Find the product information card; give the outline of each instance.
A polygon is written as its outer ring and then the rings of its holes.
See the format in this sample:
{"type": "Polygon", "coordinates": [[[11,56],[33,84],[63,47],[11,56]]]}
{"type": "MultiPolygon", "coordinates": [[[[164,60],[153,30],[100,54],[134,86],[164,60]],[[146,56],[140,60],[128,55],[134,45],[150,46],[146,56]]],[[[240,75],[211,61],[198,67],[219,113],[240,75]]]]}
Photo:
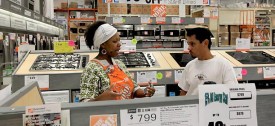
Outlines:
{"type": "Polygon", "coordinates": [[[193,105],[188,105],[168,106],[156,107],[146,108],[126,109],[120,110],[120,112],[121,126],[172,126],[198,126],[198,105],[196,104],[191,104],[193,105]]]}
{"type": "Polygon", "coordinates": [[[256,89],[254,84],[231,84],[229,85],[218,84],[214,85],[199,85],[199,92],[199,126],[257,126],[256,103],[256,89]]]}
{"type": "Polygon", "coordinates": [[[46,104],[48,105],[30,106],[26,106],[26,111],[24,115],[23,116],[23,122],[24,126],[61,126],[61,105],[59,104],[46,104]]]}

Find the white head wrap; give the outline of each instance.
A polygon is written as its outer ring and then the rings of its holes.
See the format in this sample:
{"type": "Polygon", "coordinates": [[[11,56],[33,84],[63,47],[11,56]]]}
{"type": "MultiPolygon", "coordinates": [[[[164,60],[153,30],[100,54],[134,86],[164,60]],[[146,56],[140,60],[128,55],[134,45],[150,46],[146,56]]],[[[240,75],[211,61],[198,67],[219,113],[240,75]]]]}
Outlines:
{"type": "Polygon", "coordinates": [[[99,26],[95,33],[93,40],[94,42],[94,46],[93,44],[94,49],[99,49],[100,45],[108,40],[114,35],[115,35],[116,32],[117,34],[117,29],[112,26],[109,24],[104,24],[100,26],[99,26]]]}

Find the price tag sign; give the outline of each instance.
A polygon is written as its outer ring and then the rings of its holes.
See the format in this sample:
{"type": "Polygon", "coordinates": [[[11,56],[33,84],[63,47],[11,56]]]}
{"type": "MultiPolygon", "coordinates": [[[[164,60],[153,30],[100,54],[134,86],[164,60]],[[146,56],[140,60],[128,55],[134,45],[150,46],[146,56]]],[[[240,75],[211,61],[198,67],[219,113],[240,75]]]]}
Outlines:
{"type": "Polygon", "coordinates": [[[183,74],[184,70],[176,70],[174,71],[175,75],[175,83],[179,83],[183,78],[183,76],[184,72],[183,74]]]}
{"type": "Polygon", "coordinates": [[[263,67],[263,73],[264,79],[274,79],[275,77],[275,67],[263,67]]]}
{"type": "Polygon", "coordinates": [[[148,84],[150,81],[152,84],[156,84],[157,82],[157,77],[156,79],[157,75],[157,72],[155,71],[148,71],[146,72],[137,72],[137,83],[142,85],[143,84],[148,84]]]}
{"type": "Polygon", "coordinates": [[[250,49],[250,38],[236,38],[236,51],[249,51],[250,49]]]}
{"type": "Polygon", "coordinates": [[[164,17],[156,17],[156,23],[159,24],[165,24],[166,22],[166,18],[164,17]]]}
{"type": "Polygon", "coordinates": [[[147,24],[151,23],[151,18],[150,17],[143,16],[141,17],[140,17],[142,25],[143,24],[147,24]]]}
{"type": "Polygon", "coordinates": [[[241,125],[250,126],[257,126],[256,101],[256,89],[255,84],[218,84],[213,85],[199,85],[199,120],[200,126],[233,126],[240,125],[241,121],[241,125]]]}
{"type": "Polygon", "coordinates": [[[198,24],[203,24],[204,22],[204,18],[195,18],[195,23],[198,24]]]}
{"type": "Polygon", "coordinates": [[[172,17],[172,24],[180,24],[181,22],[181,18],[179,17],[172,17]]]}
{"type": "Polygon", "coordinates": [[[123,40],[119,41],[121,42],[121,47],[120,52],[126,52],[124,53],[129,52],[136,52],[136,44],[137,43],[133,42],[133,40],[123,40]]]}
{"type": "Polygon", "coordinates": [[[115,24],[119,24],[123,23],[123,17],[113,17],[113,23],[115,24]]]}
{"type": "Polygon", "coordinates": [[[141,126],[139,125],[146,126],[159,126],[161,125],[160,120],[160,109],[156,107],[152,108],[146,108],[128,109],[120,110],[120,112],[121,126],[141,126]]]}
{"type": "Polygon", "coordinates": [[[237,80],[242,80],[242,68],[234,68],[237,80]]]}
{"type": "Polygon", "coordinates": [[[69,42],[67,41],[57,41],[59,42],[54,42],[54,53],[73,53],[74,46],[70,46],[69,42]]]}
{"type": "Polygon", "coordinates": [[[49,88],[49,75],[32,75],[30,76],[25,76],[25,85],[30,84],[34,82],[38,82],[38,84],[41,90],[48,90],[49,88]]]}

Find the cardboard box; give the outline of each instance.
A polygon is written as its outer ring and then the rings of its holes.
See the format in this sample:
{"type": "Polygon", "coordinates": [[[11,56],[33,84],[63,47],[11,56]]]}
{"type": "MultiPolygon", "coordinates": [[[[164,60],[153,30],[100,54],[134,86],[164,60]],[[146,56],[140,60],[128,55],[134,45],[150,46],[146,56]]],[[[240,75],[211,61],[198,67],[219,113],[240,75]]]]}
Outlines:
{"type": "Polygon", "coordinates": [[[220,25],[219,30],[221,32],[229,32],[228,29],[229,31],[228,26],[229,25],[220,25]]]}
{"type": "Polygon", "coordinates": [[[232,25],[230,27],[230,32],[240,32],[239,26],[237,25],[238,26],[232,25]]]}
{"type": "Polygon", "coordinates": [[[229,38],[229,33],[227,32],[228,33],[223,33],[219,34],[221,35],[221,45],[228,46],[229,45],[229,41],[228,36],[229,38]]]}
{"type": "Polygon", "coordinates": [[[65,3],[61,3],[61,9],[67,9],[68,7],[68,3],[66,1],[65,3]]]}
{"type": "Polygon", "coordinates": [[[231,33],[230,44],[231,45],[236,45],[236,38],[240,38],[240,33],[238,32],[234,33],[231,33]]]}
{"type": "Polygon", "coordinates": [[[78,8],[78,3],[75,2],[71,2],[69,6],[71,8],[78,8]]]}
{"type": "Polygon", "coordinates": [[[151,14],[151,6],[149,5],[142,5],[142,14],[149,14],[147,15],[151,14]]]}
{"type": "Polygon", "coordinates": [[[251,38],[252,34],[253,33],[246,32],[248,33],[241,33],[241,38],[251,38]]]}

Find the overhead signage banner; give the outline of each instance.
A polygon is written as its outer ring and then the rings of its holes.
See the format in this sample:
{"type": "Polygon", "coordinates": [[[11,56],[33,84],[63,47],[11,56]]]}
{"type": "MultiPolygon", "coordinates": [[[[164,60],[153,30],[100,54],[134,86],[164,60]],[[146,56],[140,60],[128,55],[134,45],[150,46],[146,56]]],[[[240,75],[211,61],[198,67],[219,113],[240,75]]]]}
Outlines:
{"type": "MultiPolygon", "coordinates": [[[[182,4],[187,5],[209,5],[209,0],[119,0],[118,4],[119,3],[134,4],[158,4],[173,5],[178,5],[182,4]]],[[[118,2],[114,2],[112,3],[116,3],[118,2]]]]}

